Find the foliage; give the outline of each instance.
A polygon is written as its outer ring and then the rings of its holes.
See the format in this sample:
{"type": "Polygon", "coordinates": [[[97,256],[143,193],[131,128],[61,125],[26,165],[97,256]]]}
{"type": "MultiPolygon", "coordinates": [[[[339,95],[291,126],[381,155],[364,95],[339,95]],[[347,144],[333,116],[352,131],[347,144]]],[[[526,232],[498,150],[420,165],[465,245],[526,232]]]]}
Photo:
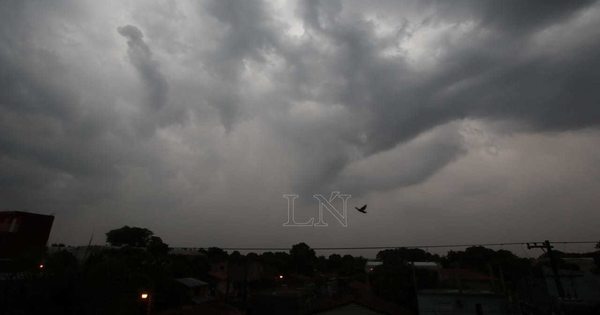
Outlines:
{"type": "Polygon", "coordinates": [[[377,258],[389,264],[400,264],[408,262],[423,261],[439,261],[440,257],[427,252],[421,249],[415,248],[399,248],[395,249],[390,249],[381,251],[377,254],[377,258]]]}
{"type": "Polygon", "coordinates": [[[265,275],[269,278],[273,278],[280,274],[286,274],[292,271],[293,265],[292,267],[291,258],[289,254],[284,252],[265,252],[259,256],[259,260],[262,264],[265,275]]]}
{"type": "Polygon", "coordinates": [[[91,255],[83,266],[83,281],[85,290],[87,291],[85,305],[91,311],[109,314],[119,314],[134,313],[139,306],[138,295],[143,290],[151,290],[159,283],[164,282],[167,277],[165,260],[154,256],[145,249],[125,248],[107,250],[91,255]]]}
{"type": "Polygon", "coordinates": [[[403,261],[398,262],[399,257],[391,252],[385,254],[381,254],[382,258],[385,258],[382,265],[378,267],[369,275],[369,279],[375,293],[382,298],[401,305],[407,305],[414,309],[413,301],[415,300],[415,292],[413,286],[411,269],[407,262],[403,261]]]}
{"type": "MultiPolygon", "coordinates": [[[[55,252],[46,256],[43,270],[34,271],[47,282],[36,291],[45,293],[42,299],[34,294],[23,295],[21,300],[16,296],[12,299],[18,302],[35,299],[40,306],[29,313],[38,313],[47,306],[50,313],[73,314],[129,314],[138,312],[140,306],[139,293],[143,290],[153,293],[153,306],[156,311],[174,306],[180,297],[174,290],[174,278],[192,277],[211,282],[209,272],[213,263],[226,262],[230,268],[244,266],[250,261],[260,262],[263,278],[252,284],[244,284],[244,290],[251,288],[267,289],[276,286],[312,283],[316,289],[325,286],[333,274],[346,281],[368,281],[374,293],[380,297],[415,310],[416,289],[434,288],[439,284],[438,275],[435,271],[415,269],[410,265],[416,261],[435,261],[448,268],[466,268],[503,277],[509,290],[521,278],[531,274],[532,267],[529,259],[521,258],[506,250],[497,250],[481,247],[470,247],[462,251],[450,251],[444,258],[420,249],[401,248],[381,251],[376,256],[383,263],[365,275],[365,258],[348,255],[333,254],[328,257],[316,255],[315,250],[304,243],[295,244],[288,252],[266,252],[259,255],[252,253],[245,255],[238,252],[228,253],[222,249],[213,247],[200,251],[200,255],[168,255],[168,245],[147,228],[125,227],[107,232],[107,241],[112,244],[126,245],[119,248],[111,248],[94,251],[82,263],[71,254],[68,247],[54,247],[55,252]],[[302,276],[285,276],[296,273],[302,276]],[[284,275],[284,281],[279,279],[279,275],[284,275]],[[289,282],[303,279],[297,283],[289,282]]],[[[573,254],[556,251],[556,257],[594,257],[600,261],[600,251],[583,254],[573,254]]]]}
{"type": "Polygon", "coordinates": [[[151,236],[146,246],[148,251],[154,255],[164,255],[168,254],[169,248],[169,246],[163,242],[161,238],[156,236],[151,236]]]}
{"type": "Polygon", "coordinates": [[[125,245],[133,247],[146,247],[149,243],[153,235],[153,232],[145,228],[134,227],[124,226],[124,227],[117,229],[112,230],[106,233],[106,240],[110,245],[115,246],[123,246],[125,245]]]}
{"type": "Polygon", "coordinates": [[[291,259],[296,271],[300,274],[307,275],[311,275],[314,273],[314,269],[316,262],[316,255],[314,250],[310,248],[307,244],[303,243],[299,243],[292,246],[290,253],[291,259]]]}
{"type": "Polygon", "coordinates": [[[207,256],[210,262],[212,263],[216,262],[220,262],[226,260],[228,256],[228,253],[220,248],[215,247],[211,247],[206,251],[204,252],[207,256]]]}
{"type": "Polygon", "coordinates": [[[485,273],[493,272],[497,276],[502,273],[506,280],[514,282],[527,275],[531,272],[531,263],[528,259],[518,257],[511,252],[503,249],[497,251],[480,246],[468,247],[465,251],[449,251],[443,262],[446,267],[465,268],[473,269],[485,273]]]}

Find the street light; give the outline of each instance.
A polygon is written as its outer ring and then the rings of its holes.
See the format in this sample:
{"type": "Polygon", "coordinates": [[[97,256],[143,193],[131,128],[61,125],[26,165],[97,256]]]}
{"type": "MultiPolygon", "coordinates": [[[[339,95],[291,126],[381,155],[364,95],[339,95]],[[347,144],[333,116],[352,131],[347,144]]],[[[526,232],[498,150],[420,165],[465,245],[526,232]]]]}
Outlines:
{"type": "Polygon", "coordinates": [[[140,301],[142,308],[143,306],[142,314],[147,314],[147,315],[151,314],[151,306],[152,302],[151,300],[151,296],[149,292],[144,291],[140,293],[140,301]]]}

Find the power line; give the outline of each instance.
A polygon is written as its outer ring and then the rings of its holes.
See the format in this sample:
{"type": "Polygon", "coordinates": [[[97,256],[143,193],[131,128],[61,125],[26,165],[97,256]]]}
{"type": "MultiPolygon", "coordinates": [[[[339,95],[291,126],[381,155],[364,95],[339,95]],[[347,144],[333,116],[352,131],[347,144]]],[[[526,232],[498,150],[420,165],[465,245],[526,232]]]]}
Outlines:
{"type": "MultiPolygon", "coordinates": [[[[311,247],[314,251],[321,250],[378,250],[402,248],[408,248],[413,249],[418,248],[422,249],[435,248],[451,248],[466,247],[481,246],[485,247],[500,246],[512,246],[521,245],[519,246],[535,243],[542,243],[538,241],[539,242],[515,242],[493,243],[469,244],[456,244],[434,245],[411,245],[389,246],[373,246],[351,247],[311,247]]],[[[280,251],[282,250],[287,251],[292,247],[220,247],[221,249],[226,250],[251,251],[280,251]]],[[[552,244],[596,244],[600,241],[553,241],[552,244]]]]}

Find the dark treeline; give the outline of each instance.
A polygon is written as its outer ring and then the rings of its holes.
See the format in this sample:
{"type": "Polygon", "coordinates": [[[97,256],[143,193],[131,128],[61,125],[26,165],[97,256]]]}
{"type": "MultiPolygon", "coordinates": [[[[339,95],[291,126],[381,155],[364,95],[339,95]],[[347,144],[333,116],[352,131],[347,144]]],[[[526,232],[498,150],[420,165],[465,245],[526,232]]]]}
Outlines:
{"type": "MultiPolygon", "coordinates": [[[[16,274],[13,279],[5,279],[1,293],[0,302],[6,314],[54,313],[59,314],[133,314],[140,311],[139,292],[152,292],[154,310],[160,311],[177,305],[178,297],[174,296],[173,279],[190,277],[211,283],[211,290],[215,290],[214,270],[221,264],[228,264],[230,273],[237,266],[248,266],[255,263],[261,266],[261,277],[250,284],[244,283],[227,282],[227,290],[238,288],[240,292],[274,287],[285,277],[286,283],[309,281],[315,284],[315,290],[329,278],[336,277],[369,285],[373,293],[386,300],[415,310],[416,290],[435,286],[437,281],[435,273],[414,269],[413,262],[435,262],[444,268],[467,268],[502,279],[504,289],[508,292],[514,291],[519,279],[540,272],[534,262],[544,259],[544,254],[537,260],[519,257],[507,250],[495,250],[483,247],[470,247],[462,251],[451,251],[442,256],[419,249],[398,248],[380,251],[376,257],[380,263],[371,270],[367,270],[367,258],[333,254],[327,257],[319,255],[305,243],[293,245],[288,252],[271,252],[242,254],[236,251],[230,253],[215,247],[200,250],[191,254],[178,254],[170,250],[167,244],[147,229],[125,227],[106,233],[109,247],[90,246],[78,257],[62,245],[53,247],[47,254],[42,267],[16,274]]],[[[597,267],[600,260],[600,251],[585,254],[572,254],[557,252],[558,257],[594,257],[597,267]]],[[[577,268],[561,262],[561,269],[577,268]]]]}

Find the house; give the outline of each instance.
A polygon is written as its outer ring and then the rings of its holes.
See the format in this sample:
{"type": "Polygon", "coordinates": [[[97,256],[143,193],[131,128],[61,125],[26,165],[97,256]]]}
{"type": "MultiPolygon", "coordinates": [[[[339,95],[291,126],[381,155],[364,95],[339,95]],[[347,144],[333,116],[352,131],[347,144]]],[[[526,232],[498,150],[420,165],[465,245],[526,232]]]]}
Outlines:
{"type": "Polygon", "coordinates": [[[180,290],[182,294],[182,304],[187,304],[192,303],[199,304],[207,301],[212,300],[209,290],[209,283],[193,278],[179,278],[174,280],[180,285],[180,290]]]}
{"type": "Polygon", "coordinates": [[[221,296],[226,299],[233,299],[244,300],[247,298],[249,287],[254,283],[260,280],[263,274],[263,267],[261,263],[257,261],[251,260],[236,262],[229,262],[224,260],[211,263],[209,274],[215,295],[221,296]]]}
{"type": "Polygon", "coordinates": [[[421,290],[417,293],[418,309],[420,315],[435,315],[439,314],[454,315],[463,315],[506,314],[511,314],[507,299],[504,296],[489,292],[474,290],[436,289],[430,290],[421,290]]]}
{"type": "Polygon", "coordinates": [[[215,292],[215,294],[224,295],[228,292],[228,264],[226,260],[218,261],[210,263],[209,277],[211,277],[213,285],[215,292]]]}
{"type": "Polygon", "coordinates": [[[564,297],[560,299],[556,283],[556,277],[550,268],[542,266],[538,275],[533,275],[524,279],[519,283],[518,292],[521,307],[524,311],[524,314],[534,314],[555,312],[559,311],[569,314],[598,314],[600,311],[600,276],[590,272],[578,270],[566,270],[562,269],[558,270],[558,280],[562,287],[564,293],[564,297]]]}
{"type": "Polygon", "coordinates": [[[460,290],[473,290],[478,291],[493,292],[496,288],[497,278],[473,270],[460,268],[449,268],[447,269],[439,269],[438,273],[439,277],[439,284],[441,288],[455,289],[460,290]]]}
{"type": "Polygon", "coordinates": [[[561,260],[570,265],[575,265],[580,271],[589,272],[593,272],[598,270],[598,267],[594,258],[590,257],[565,257],[561,258],[561,260]]]}
{"type": "Polygon", "coordinates": [[[437,283],[433,288],[421,289],[417,291],[417,301],[419,314],[425,315],[430,314],[442,314],[455,315],[470,314],[474,315],[493,314],[512,314],[512,310],[507,297],[499,292],[496,278],[479,272],[474,270],[458,268],[451,268],[447,269],[438,269],[437,274],[437,283]]]}
{"type": "Polygon", "coordinates": [[[425,270],[429,270],[436,271],[440,269],[440,265],[436,262],[421,262],[415,261],[417,262],[413,262],[412,265],[415,269],[425,270]]]}

